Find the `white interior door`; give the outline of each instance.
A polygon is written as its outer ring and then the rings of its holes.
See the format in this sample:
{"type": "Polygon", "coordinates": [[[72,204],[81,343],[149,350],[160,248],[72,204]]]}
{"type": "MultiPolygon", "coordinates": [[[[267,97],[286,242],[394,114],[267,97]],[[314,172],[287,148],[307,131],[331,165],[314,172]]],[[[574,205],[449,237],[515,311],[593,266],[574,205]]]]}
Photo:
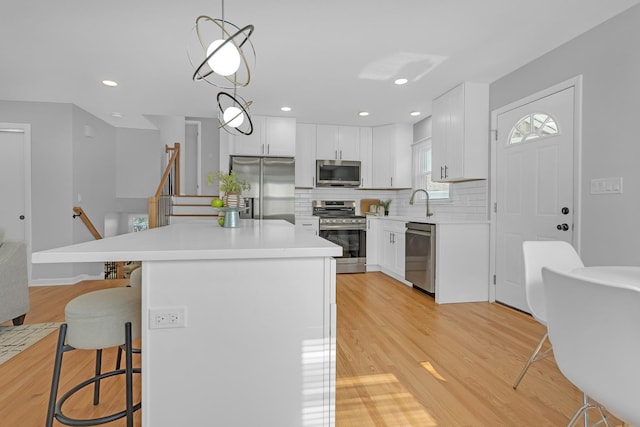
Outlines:
{"type": "Polygon", "coordinates": [[[30,247],[30,142],[29,127],[25,125],[20,125],[0,123],[0,184],[0,227],[4,228],[6,234],[5,238],[13,240],[24,240],[30,247]]]}
{"type": "Polygon", "coordinates": [[[573,243],[574,204],[574,88],[570,87],[504,112],[497,116],[496,219],[496,300],[511,306],[528,312],[523,280],[522,242],[528,240],[562,240],[573,243]]]}
{"type": "Polygon", "coordinates": [[[202,194],[201,152],[201,123],[196,121],[186,121],[185,128],[185,147],[184,152],[186,169],[184,173],[185,183],[185,194],[190,195],[198,195],[202,194]]]}

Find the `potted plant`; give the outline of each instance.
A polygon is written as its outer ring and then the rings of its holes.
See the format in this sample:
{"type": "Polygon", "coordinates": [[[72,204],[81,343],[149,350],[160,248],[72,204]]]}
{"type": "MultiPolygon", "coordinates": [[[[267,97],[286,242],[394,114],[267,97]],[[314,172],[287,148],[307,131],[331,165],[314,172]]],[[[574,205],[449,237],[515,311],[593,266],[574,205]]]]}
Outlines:
{"type": "Polygon", "coordinates": [[[387,216],[389,215],[389,210],[390,204],[392,200],[390,199],[384,201],[380,201],[381,206],[383,206],[384,210],[384,215],[387,216]]]}
{"type": "Polygon", "coordinates": [[[241,207],[241,195],[242,191],[251,189],[250,184],[245,181],[238,178],[234,170],[229,173],[225,173],[219,170],[218,174],[219,186],[220,191],[224,192],[224,196],[223,199],[225,207],[241,207]]]}

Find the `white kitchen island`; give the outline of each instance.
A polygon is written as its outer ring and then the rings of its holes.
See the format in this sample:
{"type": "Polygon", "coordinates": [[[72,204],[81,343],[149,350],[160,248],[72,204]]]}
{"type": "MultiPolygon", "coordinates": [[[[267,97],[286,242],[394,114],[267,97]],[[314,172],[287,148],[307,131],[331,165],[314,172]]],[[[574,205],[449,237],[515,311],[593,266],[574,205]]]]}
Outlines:
{"type": "Polygon", "coordinates": [[[334,424],[335,374],[335,261],[332,257],[341,255],[342,248],[324,239],[296,231],[294,226],[284,221],[272,220],[241,220],[239,228],[223,228],[210,221],[179,224],[33,253],[33,263],[51,263],[142,260],[142,425],[148,427],[203,426],[329,426],[334,424]],[[155,323],[168,317],[169,324],[159,328],[155,323]]]}

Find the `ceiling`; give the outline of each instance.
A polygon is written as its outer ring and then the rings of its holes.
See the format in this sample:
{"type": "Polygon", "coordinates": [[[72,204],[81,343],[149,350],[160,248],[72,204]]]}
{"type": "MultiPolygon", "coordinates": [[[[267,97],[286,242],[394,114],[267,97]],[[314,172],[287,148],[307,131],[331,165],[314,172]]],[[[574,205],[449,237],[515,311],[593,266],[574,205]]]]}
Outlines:
{"type": "MultiPolygon", "coordinates": [[[[462,81],[491,82],[632,6],[640,0],[397,0],[384,2],[373,0],[226,0],[224,18],[238,26],[255,25],[252,41],[256,52],[256,64],[250,85],[238,93],[252,102],[251,114],[296,117],[299,122],[373,126],[397,122],[413,123],[431,114],[431,99],[462,81]],[[392,83],[400,76],[410,80],[403,87],[392,83]],[[293,109],[288,114],[279,110],[285,104],[293,109]],[[370,111],[369,117],[358,117],[358,111],[370,111]],[[410,111],[421,111],[421,116],[411,117],[410,111]]],[[[83,0],[25,0],[4,2],[0,19],[0,99],[73,103],[117,127],[154,128],[144,115],[164,115],[216,117],[216,87],[192,80],[193,68],[186,55],[196,39],[193,29],[197,15],[221,16],[221,0],[114,0],[98,2],[83,0]],[[100,84],[103,79],[115,80],[120,86],[111,89],[100,84]]]]}

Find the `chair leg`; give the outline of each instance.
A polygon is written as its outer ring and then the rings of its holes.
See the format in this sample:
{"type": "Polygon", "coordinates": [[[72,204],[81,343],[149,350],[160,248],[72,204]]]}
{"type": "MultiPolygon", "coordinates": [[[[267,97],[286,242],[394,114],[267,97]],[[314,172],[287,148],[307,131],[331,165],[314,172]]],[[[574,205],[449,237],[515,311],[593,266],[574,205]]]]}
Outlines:
{"type": "Polygon", "coordinates": [[[610,427],[606,416],[603,411],[603,407],[595,402],[590,400],[589,396],[585,393],[583,393],[583,404],[574,415],[567,425],[567,427],[573,427],[582,414],[583,415],[584,427],[588,427],[592,426],[589,421],[589,409],[593,408],[597,409],[600,416],[601,420],[593,425],[594,427],[603,423],[606,427],[610,427]]]}
{"type": "MultiPolygon", "coordinates": [[[[102,349],[97,349],[96,354],[95,377],[99,377],[101,373],[102,355],[102,349]]],[[[94,393],[93,404],[98,406],[99,402],[100,386],[100,381],[99,379],[94,382],[94,393]]]]}
{"type": "Polygon", "coordinates": [[[125,357],[126,375],[125,373],[126,381],[126,397],[127,427],[133,427],[133,377],[132,354],[132,334],[131,330],[132,326],[130,321],[125,324],[125,357]]]}
{"type": "Polygon", "coordinates": [[[122,346],[118,346],[117,352],[117,356],[115,369],[118,370],[120,369],[122,358],[122,353],[123,351],[122,346]]]}
{"type": "MultiPolygon", "coordinates": [[[[523,368],[520,373],[512,387],[516,389],[530,366],[534,362],[538,360],[537,357],[548,336],[548,332],[546,332],[541,339],[523,368]]],[[[543,356],[544,357],[546,356],[546,352],[543,356]]]]}
{"type": "Polygon", "coordinates": [[[52,384],[50,392],[50,396],[46,421],[46,427],[52,427],[53,425],[55,407],[59,385],[62,360],[62,356],[64,351],[64,343],[66,338],[67,324],[61,324],[59,331],[59,336],[56,351],[52,381],[52,384]]]}
{"type": "Polygon", "coordinates": [[[19,326],[23,324],[26,317],[26,313],[22,315],[12,319],[12,324],[15,326],[19,326]]]}

